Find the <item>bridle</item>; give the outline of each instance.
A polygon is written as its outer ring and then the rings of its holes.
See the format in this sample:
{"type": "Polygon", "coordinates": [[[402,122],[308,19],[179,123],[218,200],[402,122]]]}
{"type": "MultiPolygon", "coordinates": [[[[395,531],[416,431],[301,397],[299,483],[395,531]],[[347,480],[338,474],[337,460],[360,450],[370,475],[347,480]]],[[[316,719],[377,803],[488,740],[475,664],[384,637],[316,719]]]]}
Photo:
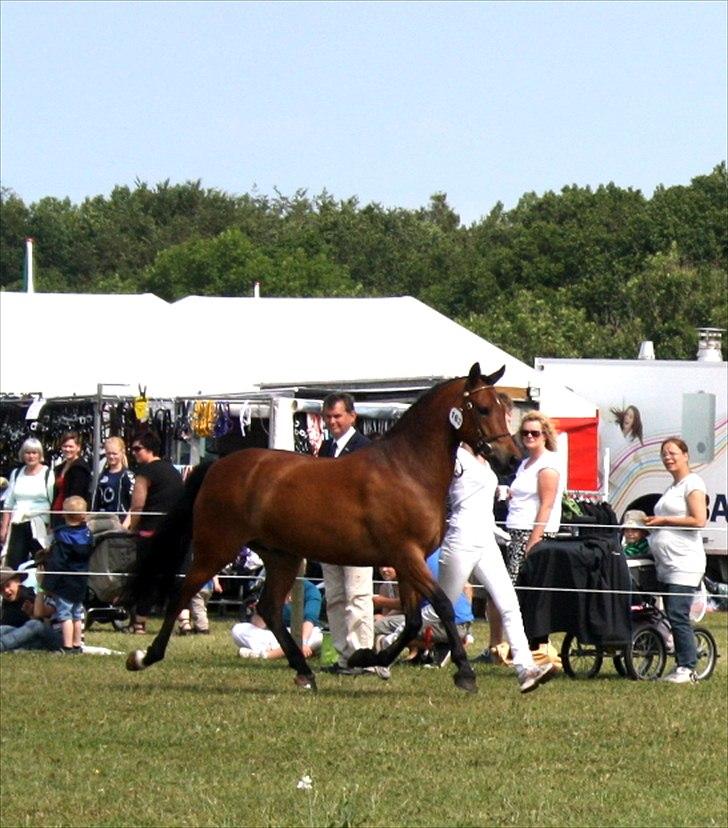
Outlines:
{"type": "MultiPolygon", "coordinates": [[[[508,431],[492,436],[487,435],[483,429],[480,418],[477,418],[477,425],[480,436],[473,447],[476,454],[480,454],[485,457],[490,457],[493,453],[493,449],[492,444],[502,438],[511,436],[508,431]]],[[[453,418],[453,412],[457,412],[460,416],[460,425],[457,426],[458,430],[462,425],[462,409],[473,410],[474,404],[469,398],[482,391],[488,389],[492,389],[492,386],[485,385],[471,390],[464,390],[462,407],[459,409],[452,408],[450,418],[451,424],[455,425],[453,418]]]]}

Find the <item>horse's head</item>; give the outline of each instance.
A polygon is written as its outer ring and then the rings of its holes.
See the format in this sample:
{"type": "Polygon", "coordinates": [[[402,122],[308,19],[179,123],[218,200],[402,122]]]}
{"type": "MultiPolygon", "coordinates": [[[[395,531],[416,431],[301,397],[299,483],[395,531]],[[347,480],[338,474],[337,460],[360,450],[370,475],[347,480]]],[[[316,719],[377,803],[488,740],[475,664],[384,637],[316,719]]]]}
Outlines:
{"type": "Polygon", "coordinates": [[[492,374],[485,376],[481,374],[479,363],[474,363],[464,384],[461,407],[452,409],[450,413],[451,424],[456,428],[460,440],[468,444],[475,452],[483,455],[495,466],[496,470],[505,472],[511,470],[520,458],[520,451],[510,435],[507,420],[508,409],[494,388],[495,384],[505,373],[505,366],[492,374]]]}

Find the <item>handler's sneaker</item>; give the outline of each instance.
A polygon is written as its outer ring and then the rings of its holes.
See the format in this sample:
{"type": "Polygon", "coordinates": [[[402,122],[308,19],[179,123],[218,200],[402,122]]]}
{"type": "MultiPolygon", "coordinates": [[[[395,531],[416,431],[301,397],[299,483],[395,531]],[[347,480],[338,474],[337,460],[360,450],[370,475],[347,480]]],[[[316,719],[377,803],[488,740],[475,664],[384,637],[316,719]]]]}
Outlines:
{"type": "Polygon", "coordinates": [[[545,664],[519,669],[518,674],[519,689],[521,693],[527,693],[537,689],[538,686],[547,682],[555,676],[557,672],[557,667],[551,662],[545,664]]]}
{"type": "Polygon", "coordinates": [[[693,683],[697,681],[697,677],[694,671],[687,667],[681,666],[677,666],[672,672],[665,676],[661,677],[661,681],[679,684],[688,683],[693,683]]]}
{"type": "Polygon", "coordinates": [[[261,657],[258,653],[251,649],[246,647],[240,647],[238,653],[241,658],[248,659],[253,659],[261,657]]]}

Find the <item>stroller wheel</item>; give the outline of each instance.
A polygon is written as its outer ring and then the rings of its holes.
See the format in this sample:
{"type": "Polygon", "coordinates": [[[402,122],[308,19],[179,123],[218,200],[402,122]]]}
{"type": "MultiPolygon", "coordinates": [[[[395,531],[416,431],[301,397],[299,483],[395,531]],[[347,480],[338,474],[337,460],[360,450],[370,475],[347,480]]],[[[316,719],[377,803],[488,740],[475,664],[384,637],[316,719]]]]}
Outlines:
{"type": "Polygon", "coordinates": [[[631,645],[625,650],[624,658],[627,675],[634,680],[654,680],[661,676],[665,667],[667,655],[664,640],[659,630],[652,626],[643,626],[636,629],[633,634],[631,645]]]}
{"type": "Polygon", "coordinates": [[[703,680],[709,678],[712,674],[715,668],[718,656],[717,647],[715,640],[711,632],[707,629],[703,627],[695,627],[694,632],[696,642],[698,658],[695,671],[698,680],[703,680]]]}
{"type": "Polygon", "coordinates": [[[575,635],[567,634],[563,641],[560,654],[564,671],[570,678],[592,678],[599,674],[603,661],[603,652],[595,645],[581,643],[575,635]]]}
{"type": "Polygon", "coordinates": [[[123,612],[123,614],[120,612],[119,616],[112,619],[112,626],[114,630],[118,632],[124,630],[128,627],[130,619],[127,612],[123,612]]]}

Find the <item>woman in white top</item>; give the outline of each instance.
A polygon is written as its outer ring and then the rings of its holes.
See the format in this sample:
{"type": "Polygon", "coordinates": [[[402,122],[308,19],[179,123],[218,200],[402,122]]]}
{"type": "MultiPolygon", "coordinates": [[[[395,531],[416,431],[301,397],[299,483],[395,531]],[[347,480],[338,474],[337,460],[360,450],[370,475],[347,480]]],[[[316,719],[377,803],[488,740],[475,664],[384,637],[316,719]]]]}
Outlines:
{"type": "MultiPolygon", "coordinates": [[[[493,509],[497,478],[490,466],[483,458],[475,456],[468,446],[462,445],[457,452],[455,473],[449,489],[450,518],[440,551],[438,582],[452,603],[456,602],[471,575],[487,590],[500,614],[505,632],[510,644],[521,692],[529,692],[553,676],[554,664],[536,666],[525,633],[518,600],[495,538],[496,528],[493,509]]],[[[423,621],[432,610],[428,606],[423,612],[423,621]]]]}
{"type": "Polygon", "coordinates": [[[47,545],[47,535],[54,484],[54,475],[52,470],[43,464],[44,455],[42,444],[35,438],[28,438],[22,444],[18,456],[23,466],[11,473],[9,487],[3,503],[4,510],[0,527],[0,544],[5,544],[4,550],[5,564],[14,570],[33,557],[37,550],[47,545]]]}
{"type": "Polygon", "coordinates": [[[530,411],[522,416],[520,431],[521,441],[527,455],[518,468],[509,492],[508,514],[506,524],[511,540],[508,547],[508,571],[514,584],[526,557],[534,546],[545,537],[553,536],[558,530],[561,520],[561,504],[565,483],[560,460],[556,453],[557,441],[555,428],[549,419],[538,411],[530,411]]]}
{"type": "Polygon", "coordinates": [[[690,622],[690,610],[693,600],[693,594],[699,586],[705,572],[706,558],[700,531],[707,521],[706,486],[702,479],[690,471],[688,447],[680,437],[669,437],[661,444],[661,456],[663,464],[674,480],[655,505],[654,516],[645,518],[645,524],[650,528],[649,546],[656,563],[657,575],[674,638],[676,669],[662,679],[674,683],[689,683],[693,681],[697,657],[695,639],[690,622]]]}

